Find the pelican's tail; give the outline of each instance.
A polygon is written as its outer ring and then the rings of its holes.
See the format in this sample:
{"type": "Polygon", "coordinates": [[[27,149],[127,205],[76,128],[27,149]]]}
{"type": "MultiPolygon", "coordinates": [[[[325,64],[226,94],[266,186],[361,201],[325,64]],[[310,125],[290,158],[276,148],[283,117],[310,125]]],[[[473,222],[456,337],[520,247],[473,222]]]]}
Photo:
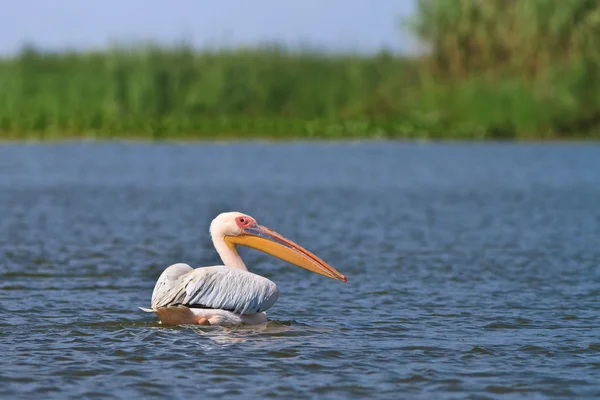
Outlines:
{"type": "Polygon", "coordinates": [[[147,312],[154,313],[155,311],[151,309],[141,307],[137,307],[140,309],[145,312],[147,312]]]}

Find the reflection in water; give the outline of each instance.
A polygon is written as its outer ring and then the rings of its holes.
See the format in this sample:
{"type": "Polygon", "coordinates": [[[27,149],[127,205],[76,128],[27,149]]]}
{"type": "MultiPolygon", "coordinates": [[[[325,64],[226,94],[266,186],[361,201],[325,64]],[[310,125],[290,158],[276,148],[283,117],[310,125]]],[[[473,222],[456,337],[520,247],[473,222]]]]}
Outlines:
{"type": "Polygon", "coordinates": [[[216,343],[226,345],[243,343],[247,341],[259,341],[264,340],[270,342],[274,340],[289,340],[290,343],[294,342],[294,338],[299,337],[314,336],[320,333],[331,333],[332,329],[315,328],[308,325],[298,323],[294,321],[270,321],[264,324],[249,326],[242,325],[234,327],[188,326],[193,332],[216,343]]]}

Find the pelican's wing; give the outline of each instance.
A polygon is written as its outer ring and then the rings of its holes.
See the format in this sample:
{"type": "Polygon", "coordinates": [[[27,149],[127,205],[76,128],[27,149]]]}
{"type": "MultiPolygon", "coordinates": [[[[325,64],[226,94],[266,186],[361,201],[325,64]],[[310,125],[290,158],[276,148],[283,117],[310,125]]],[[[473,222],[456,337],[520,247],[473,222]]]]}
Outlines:
{"type": "Polygon", "coordinates": [[[152,307],[156,309],[155,304],[163,302],[163,299],[169,296],[170,292],[180,279],[183,276],[193,271],[193,268],[184,263],[178,263],[170,266],[165,269],[158,279],[155,285],[152,296],[152,307]]]}
{"type": "Polygon", "coordinates": [[[173,282],[165,279],[159,289],[160,277],[155,288],[152,301],[153,309],[167,306],[180,305],[191,307],[221,309],[240,314],[246,314],[262,312],[268,309],[277,301],[279,294],[276,284],[265,278],[249,272],[223,266],[214,266],[195,269],[179,276],[173,282]]]}

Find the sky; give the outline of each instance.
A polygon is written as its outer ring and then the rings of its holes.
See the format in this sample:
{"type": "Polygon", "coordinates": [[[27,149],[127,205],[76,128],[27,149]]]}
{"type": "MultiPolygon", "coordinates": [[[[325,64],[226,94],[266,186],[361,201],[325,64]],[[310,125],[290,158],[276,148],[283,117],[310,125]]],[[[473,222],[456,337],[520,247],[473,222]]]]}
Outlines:
{"type": "Polygon", "coordinates": [[[411,41],[399,28],[399,18],[410,15],[414,7],[414,0],[162,0],[0,0],[0,54],[11,54],[17,51],[26,43],[48,50],[75,49],[95,49],[109,46],[116,42],[128,43],[148,40],[167,43],[186,41],[196,46],[225,47],[275,42],[291,45],[308,44],[335,51],[355,51],[369,53],[384,49],[396,51],[412,51],[411,41]]]}

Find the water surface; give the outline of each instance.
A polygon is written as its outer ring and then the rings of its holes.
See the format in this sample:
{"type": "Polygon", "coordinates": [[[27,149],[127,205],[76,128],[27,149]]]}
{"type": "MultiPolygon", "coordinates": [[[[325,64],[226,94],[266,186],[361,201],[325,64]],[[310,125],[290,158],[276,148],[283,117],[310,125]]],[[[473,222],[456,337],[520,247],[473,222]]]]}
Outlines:
{"type": "Polygon", "coordinates": [[[598,398],[600,391],[600,145],[429,144],[375,143],[319,144],[240,144],[61,144],[0,146],[0,396],[7,398],[164,398],[218,398],[222,397],[451,399],[522,398],[598,398]],[[208,224],[221,211],[240,210],[321,256],[349,278],[345,284],[290,266],[253,250],[240,251],[250,269],[278,283],[281,299],[268,313],[271,321],[264,326],[231,328],[161,327],[153,315],[141,312],[137,306],[149,307],[153,285],[165,266],[182,261],[196,267],[220,263],[208,237],[208,224]]]}

